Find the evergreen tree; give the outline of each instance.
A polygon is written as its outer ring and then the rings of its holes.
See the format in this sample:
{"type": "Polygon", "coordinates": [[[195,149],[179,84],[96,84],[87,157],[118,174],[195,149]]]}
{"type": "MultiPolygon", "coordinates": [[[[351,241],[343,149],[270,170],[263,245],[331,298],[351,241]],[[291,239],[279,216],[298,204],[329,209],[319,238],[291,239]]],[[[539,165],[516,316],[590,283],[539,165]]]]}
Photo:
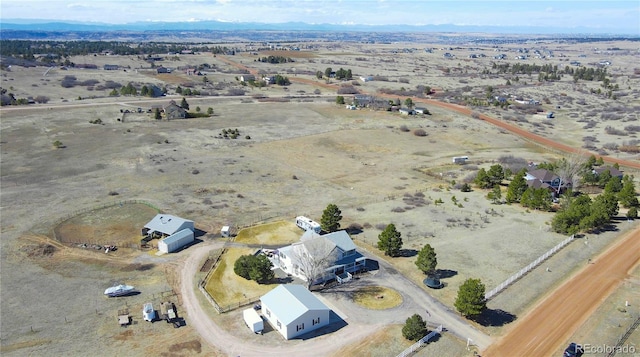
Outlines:
{"type": "Polygon", "coordinates": [[[459,313],[465,316],[476,316],[486,309],[485,288],[484,284],[478,279],[467,279],[460,287],[454,305],[459,313]]]}
{"type": "Polygon", "coordinates": [[[493,204],[497,204],[501,202],[502,196],[500,185],[495,185],[492,190],[492,191],[487,194],[487,198],[491,200],[493,204]]]}
{"type": "Polygon", "coordinates": [[[408,340],[417,341],[424,337],[427,333],[427,327],[425,322],[420,315],[414,314],[406,320],[405,324],[402,329],[402,335],[408,340]]]}
{"type": "Polygon", "coordinates": [[[334,204],[329,204],[323,212],[321,219],[321,226],[322,230],[329,233],[334,232],[340,229],[340,222],[343,217],[341,215],[341,210],[334,204]]]}
{"type": "Polygon", "coordinates": [[[509,203],[520,202],[523,194],[527,188],[527,183],[525,179],[525,175],[526,171],[524,169],[517,173],[514,177],[510,183],[507,190],[506,197],[506,202],[509,203]]]}
{"type": "Polygon", "coordinates": [[[260,284],[271,281],[274,277],[274,273],[272,269],[272,265],[268,258],[264,255],[260,254],[261,255],[244,255],[239,257],[234,264],[234,273],[248,280],[253,280],[260,284]]]}
{"type": "Polygon", "coordinates": [[[234,272],[235,274],[244,278],[248,280],[250,280],[250,274],[249,276],[250,267],[251,263],[250,265],[251,256],[249,255],[245,255],[241,256],[235,261],[234,266],[234,272]]]}
{"type": "Polygon", "coordinates": [[[250,267],[249,274],[250,278],[260,284],[272,281],[275,275],[272,269],[272,265],[268,258],[263,254],[255,256],[252,255],[251,265],[250,267]]]}
{"type": "Polygon", "coordinates": [[[180,107],[188,111],[189,109],[189,105],[184,97],[183,97],[181,102],[180,107]]]}
{"type": "Polygon", "coordinates": [[[379,235],[379,240],[377,244],[378,249],[384,251],[385,255],[389,256],[394,257],[398,256],[402,247],[403,243],[401,236],[401,233],[397,231],[394,224],[389,224],[379,235]]]}
{"type": "Polygon", "coordinates": [[[336,99],[336,104],[343,105],[345,104],[344,96],[337,96],[336,99]]]}
{"type": "Polygon", "coordinates": [[[420,251],[418,254],[417,259],[415,263],[418,268],[425,274],[430,275],[435,271],[437,264],[437,259],[435,250],[429,245],[431,244],[426,244],[420,251]]]}
{"type": "Polygon", "coordinates": [[[621,191],[622,187],[623,187],[622,182],[622,180],[618,177],[612,177],[606,184],[604,188],[604,191],[616,194],[621,191]]]}
{"type": "Polygon", "coordinates": [[[639,206],[638,198],[636,197],[636,193],[635,188],[632,177],[628,175],[624,175],[622,182],[622,187],[620,191],[617,195],[621,205],[626,208],[636,207],[639,206]]]}
{"type": "Polygon", "coordinates": [[[498,164],[491,166],[487,173],[490,185],[490,187],[495,187],[495,185],[500,185],[504,179],[505,175],[504,170],[502,166],[498,164]]]}
{"type": "Polygon", "coordinates": [[[154,114],[154,118],[157,120],[160,120],[162,118],[161,115],[159,108],[155,108],[154,114]]]}
{"type": "Polygon", "coordinates": [[[492,187],[490,184],[489,176],[484,168],[481,168],[478,172],[475,179],[474,178],[474,183],[480,188],[484,189],[492,187]]]}

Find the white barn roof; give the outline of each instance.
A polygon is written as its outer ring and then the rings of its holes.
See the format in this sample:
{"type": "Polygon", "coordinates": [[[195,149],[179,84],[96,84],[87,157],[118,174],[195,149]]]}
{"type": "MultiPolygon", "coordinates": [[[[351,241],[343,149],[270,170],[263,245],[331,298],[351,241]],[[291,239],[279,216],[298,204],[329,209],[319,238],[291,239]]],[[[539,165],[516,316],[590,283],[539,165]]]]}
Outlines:
{"type": "Polygon", "coordinates": [[[179,217],[168,214],[157,214],[153,219],[144,226],[144,228],[148,228],[150,232],[159,232],[167,235],[171,235],[182,229],[189,227],[189,228],[193,229],[194,223],[193,221],[184,219],[179,217]]]}
{"type": "Polygon", "coordinates": [[[186,237],[190,236],[193,237],[193,233],[194,232],[189,229],[184,229],[163,239],[162,240],[165,244],[169,246],[174,243],[182,240],[186,237]]]}
{"type": "Polygon", "coordinates": [[[263,305],[269,308],[274,315],[284,324],[287,325],[294,321],[308,311],[317,310],[328,310],[330,309],[308,290],[303,285],[280,285],[266,294],[260,299],[263,305]]]}

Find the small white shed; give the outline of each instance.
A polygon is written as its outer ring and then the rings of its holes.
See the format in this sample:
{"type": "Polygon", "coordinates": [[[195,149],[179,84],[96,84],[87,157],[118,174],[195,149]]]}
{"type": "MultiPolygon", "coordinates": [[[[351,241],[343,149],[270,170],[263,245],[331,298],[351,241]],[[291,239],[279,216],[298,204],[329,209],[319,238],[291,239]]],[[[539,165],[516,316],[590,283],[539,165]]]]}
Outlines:
{"type": "Polygon", "coordinates": [[[247,309],[243,311],[243,317],[246,324],[252,332],[257,333],[262,333],[264,326],[263,320],[256,310],[252,309],[247,309]]]}
{"type": "Polygon", "coordinates": [[[228,226],[223,226],[221,230],[221,236],[224,237],[230,237],[230,227],[228,226]]]}
{"type": "Polygon", "coordinates": [[[193,242],[195,240],[193,231],[189,229],[184,229],[168,237],[161,240],[158,244],[158,249],[160,252],[169,253],[177,250],[188,244],[193,242]]]}

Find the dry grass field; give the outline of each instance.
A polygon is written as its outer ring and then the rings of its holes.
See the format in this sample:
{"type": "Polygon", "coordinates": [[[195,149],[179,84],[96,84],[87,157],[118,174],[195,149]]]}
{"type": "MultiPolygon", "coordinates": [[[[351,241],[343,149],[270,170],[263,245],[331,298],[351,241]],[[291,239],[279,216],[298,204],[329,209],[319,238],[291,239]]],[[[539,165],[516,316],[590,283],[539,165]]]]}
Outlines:
{"type": "MultiPolygon", "coordinates": [[[[375,245],[381,226],[394,222],[403,235],[406,256],[388,260],[402,273],[419,284],[424,277],[414,268],[415,252],[428,242],[435,248],[446,288],[427,291],[451,307],[459,285],[468,277],[481,278],[489,290],[566,238],[547,229],[551,213],[530,212],[517,206],[492,205],[480,189],[465,194],[454,188],[451,181],[461,182],[506,154],[536,162],[557,159],[557,154],[476,119],[431,106],[431,115],[403,116],[397,113],[346,109],[335,104],[336,91],[314,77],[316,70],[350,68],[356,76],[377,76],[380,80],[353,83],[354,88],[371,93],[384,89],[398,92],[380,97],[404,100],[418,84],[436,88],[434,98],[453,103],[465,96],[484,98],[487,85],[498,95],[505,93],[540,100],[543,112],[555,111],[554,121],[515,106],[508,109],[478,107],[473,109],[563,143],[630,160],[636,160],[640,78],[636,72],[637,50],[631,42],[593,44],[544,44],[555,52],[556,58],[528,59],[529,63],[568,65],[572,59],[591,64],[609,58],[612,83],[618,84],[617,100],[590,92],[599,88],[599,82],[573,82],[569,75],[557,82],[537,84],[537,76],[482,74],[483,69],[492,69],[494,53],[510,53],[502,63],[515,64],[516,47],[449,50],[437,44],[323,44],[309,52],[292,55],[293,63],[274,65],[254,61],[259,54],[242,53],[230,59],[266,74],[277,73],[300,79],[288,87],[249,88],[235,81],[242,71],[212,55],[200,54],[164,60],[164,66],[176,69],[171,75],[156,75],[143,60],[127,56],[86,56],[72,59],[75,63],[120,64],[122,71],[58,69],[12,67],[1,71],[2,86],[20,97],[49,96],[49,103],[0,109],[1,218],[2,310],[1,342],[3,355],[177,355],[211,355],[217,352],[201,340],[188,325],[177,330],[164,323],[146,324],[138,314],[143,302],[180,298],[170,294],[177,284],[175,271],[189,251],[158,257],[142,252],[124,258],[78,249],[46,240],[57,221],[73,212],[107,204],[115,200],[142,199],[167,212],[193,220],[208,233],[217,233],[224,224],[239,228],[306,215],[318,219],[329,202],[341,207],[344,227],[356,222],[364,227],[354,238],[362,249],[378,255],[375,245]],[[182,100],[175,92],[178,85],[201,90],[207,96],[187,97],[190,107],[214,108],[213,117],[157,122],[148,113],[122,123],[122,111],[182,100]],[[168,89],[166,98],[109,97],[108,83],[154,84],[168,89]],[[140,287],[141,295],[106,300],[101,291],[118,280],[140,287]],[[138,322],[124,330],[116,325],[115,313],[128,305],[138,322]],[[98,80],[94,86],[61,87],[61,81],[71,74],[79,81],[98,80]],[[211,64],[202,76],[190,76],[176,68],[211,64]],[[219,139],[220,131],[237,127],[242,135],[237,139],[219,139]],[[469,165],[451,166],[451,156],[469,155],[469,165]],[[470,52],[485,52],[485,58],[468,59],[470,52]],[[413,135],[416,128],[426,130],[427,136],[413,135]],[[442,58],[445,51],[455,53],[454,59],[442,58]],[[240,89],[247,91],[243,96],[229,95],[240,89]],[[54,141],[61,141],[65,148],[55,149],[54,141]],[[89,123],[100,117],[102,124],[89,123]],[[263,97],[283,102],[266,102],[263,97]]],[[[617,231],[591,237],[589,248],[576,241],[549,261],[553,273],[535,271],[489,304],[517,317],[545,292],[630,227],[620,221],[617,231]]],[[[64,237],[83,237],[90,242],[103,242],[103,236],[121,240],[152,212],[143,207],[104,231],[91,225],[91,216],[78,217],[58,229],[64,237]]],[[[417,355],[459,356],[466,353],[463,343],[446,334],[417,355]]],[[[366,350],[399,352],[403,347],[396,326],[379,331],[379,339],[368,339],[366,350]]],[[[233,274],[233,256],[252,253],[252,249],[229,248],[219,274],[233,274]]],[[[275,238],[250,231],[239,231],[238,242],[258,245],[275,238]]],[[[614,336],[626,328],[601,317],[609,313],[603,309],[593,318],[607,325],[608,335],[614,336]]],[[[284,244],[297,239],[296,228],[278,227],[276,237],[284,244]]],[[[217,317],[230,328],[244,328],[237,314],[217,317]]],[[[260,294],[262,287],[243,286],[244,295],[260,294]]],[[[478,326],[493,334],[502,332],[503,326],[478,326]]],[[[231,300],[245,298],[242,292],[229,290],[231,300]]]]}

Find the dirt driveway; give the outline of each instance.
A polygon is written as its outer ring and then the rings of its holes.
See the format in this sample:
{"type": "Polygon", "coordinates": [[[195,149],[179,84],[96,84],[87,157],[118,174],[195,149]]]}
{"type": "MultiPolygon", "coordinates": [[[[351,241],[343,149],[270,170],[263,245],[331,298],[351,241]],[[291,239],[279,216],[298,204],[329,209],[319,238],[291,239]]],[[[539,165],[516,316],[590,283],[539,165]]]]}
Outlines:
{"type": "MultiPolygon", "coordinates": [[[[197,247],[185,261],[181,271],[181,293],[185,310],[189,318],[188,323],[195,328],[204,340],[228,354],[247,356],[285,355],[301,355],[313,349],[315,355],[328,355],[346,345],[357,342],[372,334],[386,324],[403,322],[411,311],[424,314],[425,309],[433,317],[431,324],[442,324],[449,330],[460,336],[471,337],[482,349],[492,343],[490,338],[467,323],[390,267],[385,262],[380,262],[381,269],[376,276],[376,283],[391,287],[403,293],[404,302],[402,306],[388,311],[357,311],[363,309],[343,300],[345,291],[338,289],[324,294],[339,311],[349,311],[348,325],[338,331],[338,335],[332,334],[317,337],[302,344],[292,344],[285,346],[276,346],[254,345],[243,339],[233,335],[210,319],[200,304],[194,279],[200,263],[207,255],[212,248],[220,248],[223,243],[218,242],[197,247]],[[375,315],[376,324],[362,323],[373,319],[371,315],[375,315]]],[[[345,289],[354,288],[348,284],[345,289]]]]}
{"type": "MultiPolygon", "coordinates": [[[[589,263],[585,261],[585,267],[574,277],[559,287],[524,317],[496,343],[486,350],[482,355],[491,356],[551,356],[571,341],[566,341],[587,319],[595,310],[618,286],[628,275],[631,270],[640,262],[640,229],[636,229],[622,238],[618,243],[589,263]]],[[[595,345],[599,341],[587,341],[595,345]]]]}

